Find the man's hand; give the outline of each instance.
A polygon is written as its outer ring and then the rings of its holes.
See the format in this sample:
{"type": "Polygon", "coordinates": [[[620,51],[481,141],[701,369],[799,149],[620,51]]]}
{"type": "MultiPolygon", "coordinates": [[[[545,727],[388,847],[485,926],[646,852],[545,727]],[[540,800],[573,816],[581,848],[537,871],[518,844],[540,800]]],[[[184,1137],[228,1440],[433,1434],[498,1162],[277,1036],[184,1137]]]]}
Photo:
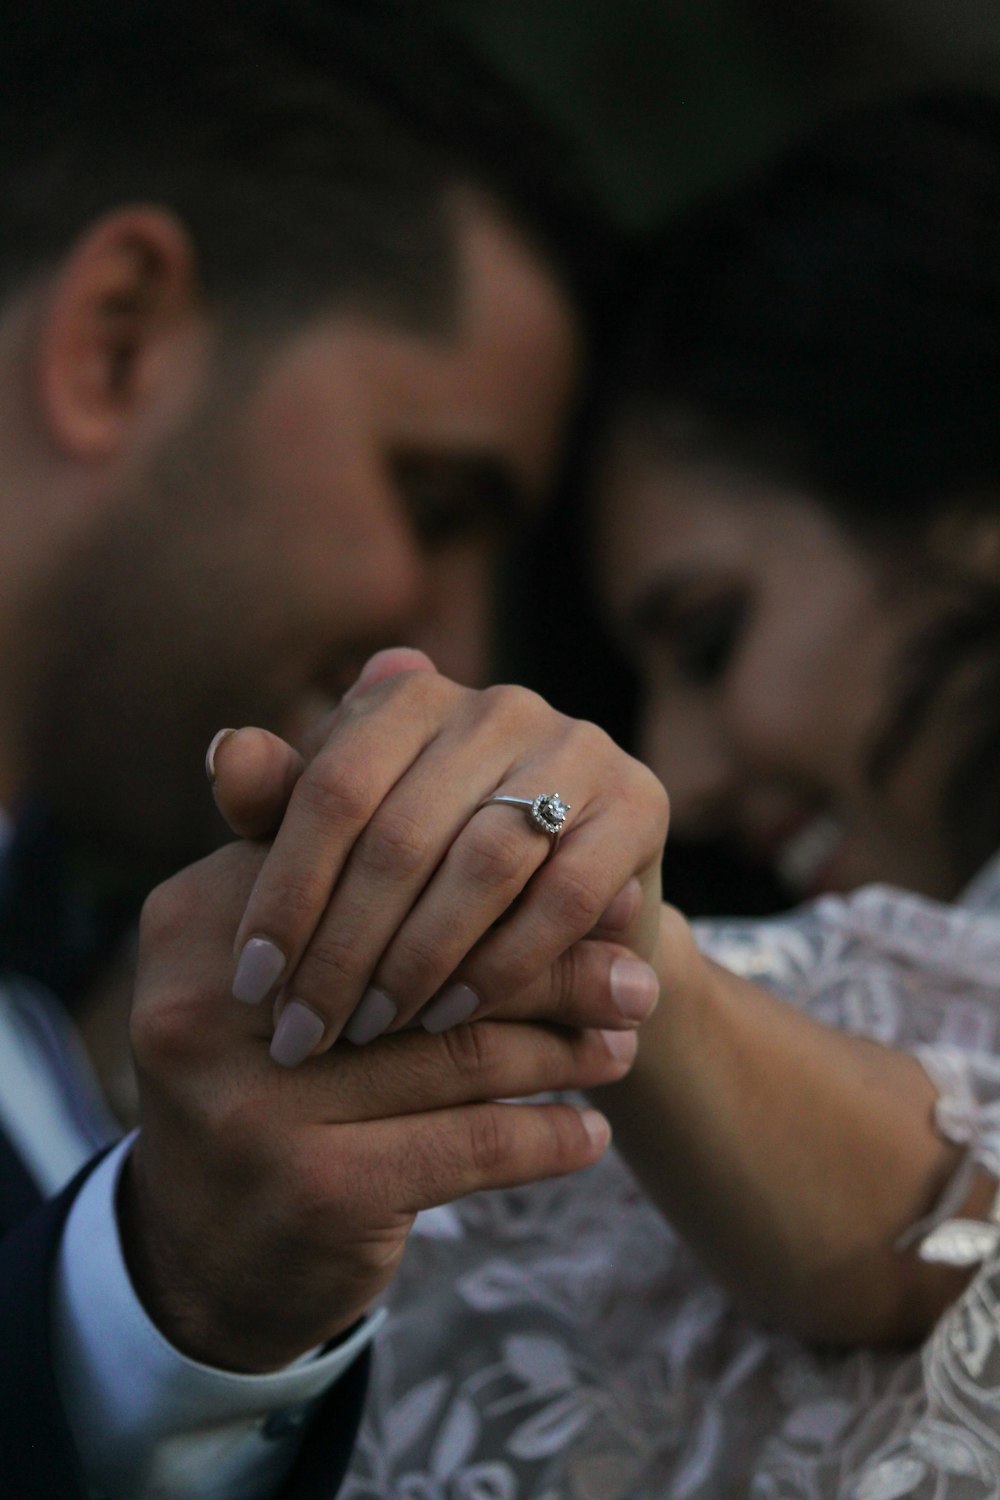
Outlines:
{"type": "Polygon", "coordinates": [[[585,1167],[600,1157],[609,1135],[602,1115],[557,1104],[494,1102],[552,1090],[588,1088],[622,1078],[634,1058],[635,1035],[489,1022],[432,1035],[420,1028],[384,1037],[365,1049],[340,1044],[291,1071],[272,1065],[270,1007],[237,1006],[231,999],[232,937],[268,858],[263,846],[231,845],[173,878],[151,895],[143,914],[132,1038],[142,1097],[142,1130],[126,1171],[120,1207],[127,1258],[139,1294],[160,1330],[183,1352],[213,1365],[245,1371],[272,1369],[349,1328],[392,1276],[415,1213],[474,1190],[515,1185],[585,1167]]]}
{"type": "Polygon", "coordinates": [[[655,777],[593,725],[567,719],[526,689],[504,687],[475,692],[443,679],[419,653],[396,651],[377,655],[327,724],[320,744],[308,761],[262,730],[239,730],[217,746],[214,763],[216,799],[233,827],[243,833],[278,832],[238,927],[235,993],[250,1003],[281,997],[273,1056],[289,1065],[326,1048],[342,1033],[359,1044],[418,1020],[431,1031],[490,1014],[584,1026],[631,1027],[642,1021],[656,1003],[657,979],[642,959],[653,958],[659,927],[659,868],[667,820],[667,799],[655,777]],[[573,806],[556,854],[519,808],[484,804],[496,792],[525,797],[557,789],[573,806]]]}

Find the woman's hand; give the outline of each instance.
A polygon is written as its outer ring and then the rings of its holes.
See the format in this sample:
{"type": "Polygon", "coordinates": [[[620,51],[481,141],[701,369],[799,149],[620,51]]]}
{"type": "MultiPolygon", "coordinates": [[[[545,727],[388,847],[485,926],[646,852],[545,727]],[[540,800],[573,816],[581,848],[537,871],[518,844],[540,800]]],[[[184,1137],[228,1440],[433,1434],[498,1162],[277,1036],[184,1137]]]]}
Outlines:
{"type": "MultiPolygon", "coordinates": [[[[900,1238],[933,1210],[958,1168],[964,1149],[943,1138],[935,1127],[935,1087],[915,1056],[865,1037],[837,1030],[703,956],[683,915],[664,905],[660,973],[666,999],[645,1029],[636,1064],[620,1085],[601,1090],[600,1102],[615,1130],[616,1146],[665,1215],[739,1301],[756,1315],[795,1335],[832,1345],[903,1343],[921,1339],[965,1287],[970,1270],[926,1263],[913,1245],[901,1250],[900,1238]]],[[[997,1184],[980,1171],[957,1215],[974,1219],[988,1215],[997,1184]]]]}
{"type": "Polygon", "coordinates": [[[444,679],[419,652],[384,652],[375,657],[325,727],[325,738],[306,763],[264,730],[240,731],[215,746],[216,799],[236,831],[262,833],[283,816],[236,933],[235,994],[250,1004],[281,997],[272,1055],[289,1066],[331,1045],[341,1033],[358,1044],[417,1020],[431,1032],[489,1014],[588,1026],[632,1028],[656,1003],[656,976],[643,960],[654,957],[660,901],[659,868],[667,821],[667,798],[654,776],[594,726],[566,718],[528,690],[504,686],[476,692],[444,679]],[[518,807],[488,803],[495,793],[527,798],[558,791],[571,806],[557,852],[518,807]]]}

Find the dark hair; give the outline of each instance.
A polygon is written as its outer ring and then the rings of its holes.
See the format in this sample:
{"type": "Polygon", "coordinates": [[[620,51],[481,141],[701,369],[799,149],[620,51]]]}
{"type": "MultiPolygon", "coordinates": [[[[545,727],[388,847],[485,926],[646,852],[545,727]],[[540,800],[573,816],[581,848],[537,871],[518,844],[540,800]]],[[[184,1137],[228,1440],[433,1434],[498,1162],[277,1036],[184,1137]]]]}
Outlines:
{"type": "Polygon", "coordinates": [[[716,451],[774,473],[776,466],[856,524],[912,529],[914,519],[959,493],[1000,485],[1000,100],[967,94],[875,105],[825,124],[744,185],[645,247],[642,286],[618,368],[616,401],[651,414],[669,407],[689,409],[716,451]]]}
{"type": "Polygon", "coordinates": [[[250,305],[263,317],[306,311],[320,301],[349,305],[421,327],[441,327],[453,309],[449,189],[468,185],[485,193],[536,246],[573,293],[586,296],[600,239],[588,197],[562,147],[514,94],[414,0],[92,0],[84,6],[57,0],[14,0],[5,9],[0,54],[0,295],[54,262],[93,218],[126,202],[153,202],[174,210],[194,235],[205,294],[218,305],[250,305]]]}
{"type": "Polygon", "coordinates": [[[961,866],[970,870],[1000,842],[1000,580],[967,575],[926,551],[932,523],[961,510],[971,519],[1000,518],[1000,99],[963,93],[880,103],[826,122],[747,182],[648,243],[634,276],[632,305],[611,385],[611,411],[652,437],[667,418],[672,453],[711,455],[807,491],[865,542],[917,565],[938,568],[937,582],[954,584],[956,604],[901,662],[900,697],[869,767],[874,780],[887,775],[912,742],[941,693],[964,667],[970,685],[956,713],[957,767],[942,800],[961,866]]]}

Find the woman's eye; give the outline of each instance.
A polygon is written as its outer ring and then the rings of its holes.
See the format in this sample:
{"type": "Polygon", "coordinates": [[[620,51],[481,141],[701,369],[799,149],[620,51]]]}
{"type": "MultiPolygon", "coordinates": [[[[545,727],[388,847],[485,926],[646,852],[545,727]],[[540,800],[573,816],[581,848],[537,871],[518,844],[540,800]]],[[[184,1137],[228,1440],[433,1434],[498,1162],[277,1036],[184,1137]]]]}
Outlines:
{"type": "Polygon", "coordinates": [[[669,632],[669,643],[676,671],[688,685],[703,687],[717,683],[727,669],[738,642],[745,620],[747,608],[745,599],[734,597],[702,604],[676,615],[669,632]]]}

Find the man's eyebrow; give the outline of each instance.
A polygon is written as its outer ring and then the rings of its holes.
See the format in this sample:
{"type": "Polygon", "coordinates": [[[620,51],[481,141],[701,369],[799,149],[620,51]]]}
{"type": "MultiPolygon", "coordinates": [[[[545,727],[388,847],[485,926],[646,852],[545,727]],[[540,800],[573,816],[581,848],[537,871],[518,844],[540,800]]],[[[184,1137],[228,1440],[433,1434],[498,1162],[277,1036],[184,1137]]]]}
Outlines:
{"type": "Polygon", "coordinates": [[[461,463],[468,466],[468,483],[481,498],[484,511],[490,521],[523,528],[533,518],[534,508],[528,489],[511,464],[492,453],[476,453],[461,456],[461,463]]]}
{"type": "Polygon", "coordinates": [[[657,634],[674,625],[687,594],[698,582],[698,574],[692,573],[680,575],[661,575],[653,578],[629,603],[621,618],[621,628],[632,637],[646,637],[657,634]]]}
{"type": "Polygon", "coordinates": [[[436,472],[444,476],[450,485],[472,500],[482,519],[489,525],[522,528],[532,519],[535,509],[531,493],[512,463],[490,449],[472,449],[445,453],[427,452],[415,448],[400,450],[395,457],[396,472],[404,479],[433,478],[436,472]]]}

